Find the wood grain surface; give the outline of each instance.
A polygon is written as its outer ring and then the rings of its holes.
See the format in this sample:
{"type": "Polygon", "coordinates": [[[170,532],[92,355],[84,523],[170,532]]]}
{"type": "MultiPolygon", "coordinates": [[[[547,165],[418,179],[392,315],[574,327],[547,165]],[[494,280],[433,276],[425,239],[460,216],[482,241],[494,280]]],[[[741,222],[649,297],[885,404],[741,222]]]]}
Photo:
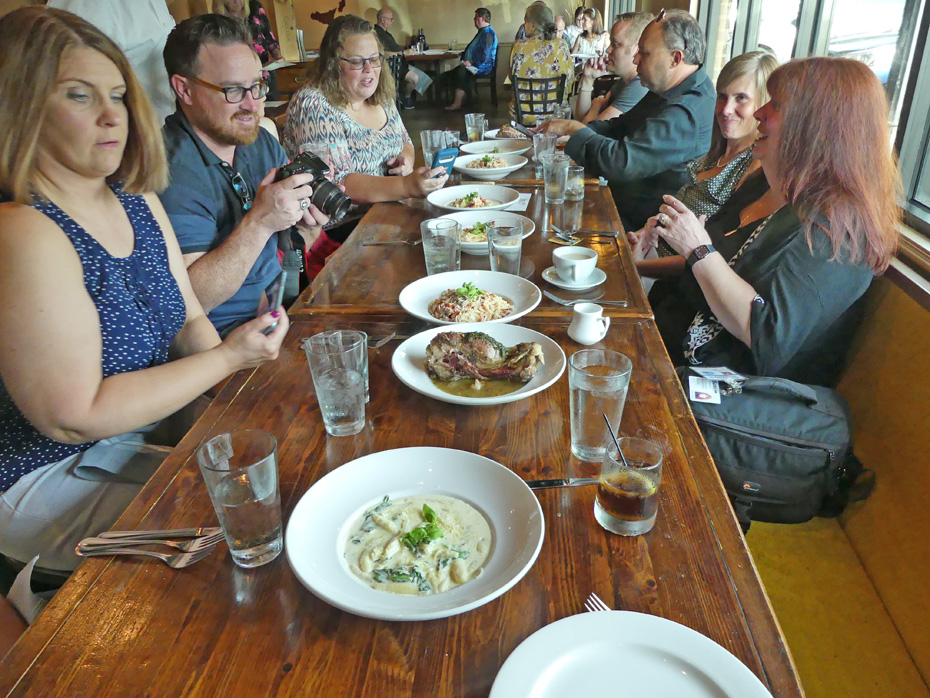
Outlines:
{"type": "MultiPolygon", "coordinates": [[[[327,263],[326,269],[289,309],[291,315],[327,313],[341,314],[404,313],[398,301],[399,292],[408,284],[426,275],[422,245],[364,246],[364,241],[415,240],[420,239],[420,222],[449,213],[421,200],[408,200],[400,203],[380,204],[372,207],[346,242],[327,263]]],[[[621,234],[616,238],[586,238],[581,244],[599,252],[598,267],[608,274],[604,284],[588,291],[574,292],[555,287],[542,279],[542,272],[552,265],[552,252],[560,246],[550,242],[550,221],[559,226],[564,206],[545,205],[542,189],[515,185],[516,190],[533,192],[527,212],[516,212],[532,219],[536,226],[535,232],[523,241],[520,276],[565,299],[590,298],[603,292],[602,300],[627,300],[628,307],[604,307],[605,315],[620,317],[651,317],[652,313],[636,271],[611,194],[606,187],[586,186],[585,201],[580,202],[582,229],[621,234]]],[[[571,309],[544,298],[532,315],[537,316],[571,316],[571,309]]],[[[462,254],[462,269],[490,269],[488,256],[462,254]]]]}
{"type": "MultiPolygon", "coordinates": [[[[338,610],[317,599],[293,576],[284,557],[251,572],[236,567],[224,547],[188,570],[174,571],[156,561],[132,558],[92,559],[85,562],[0,666],[0,696],[312,696],[341,697],[430,696],[466,698],[487,696],[501,664],[525,638],[548,623],[583,611],[582,600],[593,591],[614,608],[650,613],[685,624],[721,644],[749,667],[778,696],[802,696],[791,660],[715,471],[651,319],[616,318],[602,346],[626,353],[635,367],[620,432],[653,440],[666,455],[656,528],[644,536],[627,538],[606,533],[593,518],[594,488],[583,487],[537,491],[546,521],[545,542],[536,564],[512,590],[476,610],[447,619],[410,623],[374,621],[338,610]]],[[[280,358],[230,382],[114,527],[120,529],[213,525],[216,520],[194,458],[195,449],[209,436],[236,428],[265,428],[278,438],[282,503],[286,518],[304,493],[322,476],[356,457],[387,449],[423,445],[461,449],[493,458],[525,479],[595,475],[598,465],[577,460],[570,453],[568,376],[530,398],[497,407],[461,407],[427,398],[401,385],[390,368],[391,355],[402,339],[426,328],[421,322],[393,313],[339,316],[328,314],[295,318],[280,358]],[[365,430],[357,436],[337,438],[325,435],[300,339],[333,327],[363,329],[371,335],[398,334],[387,346],[369,352],[371,393],[365,430]]],[[[551,336],[569,355],[581,348],[566,336],[567,316],[528,316],[517,323],[551,336]]]]}

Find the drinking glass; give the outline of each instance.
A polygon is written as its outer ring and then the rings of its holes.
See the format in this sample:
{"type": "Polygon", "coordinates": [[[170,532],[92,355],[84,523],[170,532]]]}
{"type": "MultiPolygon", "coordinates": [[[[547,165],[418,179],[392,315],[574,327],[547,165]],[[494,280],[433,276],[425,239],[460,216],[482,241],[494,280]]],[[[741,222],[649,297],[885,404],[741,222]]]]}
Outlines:
{"type": "Polygon", "coordinates": [[[461,227],[456,221],[451,219],[440,218],[427,220],[421,223],[421,232],[427,275],[459,270],[461,265],[461,250],[460,239],[461,227]]]}
{"type": "Polygon", "coordinates": [[[554,151],[557,138],[554,134],[547,134],[537,133],[533,135],[533,143],[535,167],[535,177],[540,180],[543,175],[543,156],[554,151]]]}
{"type": "Polygon", "coordinates": [[[437,152],[445,147],[446,137],[445,132],[441,130],[427,130],[421,132],[421,140],[424,163],[426,166],[431,168],[437,152]]]}
{"type": "Polygon", "coordinates": [[[625,464],[613,442],[608,445],[602,464],[594,508],[595,518],[602,527],[611,532],[628,536],[642,535],[653,528],[659,504],[659,490],[661,482],[663,456],[661,451],[653,444],[640,438],[624,437],[617,441],[625,459],[625,464]]]}
{"type": "Polygon", "coordinates": [[[489,258],[491,270],[519,275],[521,257],[523,228],[521,222],[515,221],[499,227],[490,225],[486,227],[489,246],[489,258]]]}
{"type": "Polygon", "coordinates": [[[571,120],[573,116],[571,106],[567,103],[561,103],[563,104],[555,105],[553,109],[553,119],[566,119],[571,120]]]}
{"type": "Polygon", "coordinates": [[[326,432],[333,436],[347,436],[359,433],[365,427],[365,387],[368,371],[367,338],[363,333],[341,330],[321,332],[302,342],[309,365],[326,432]]]}
{"type": "Polygon", "coordinates": [[[276,559],[283,547],[283,532],[276,455],[277,445],[274,436],[262,430],[248,429],[221,434],[210,439],[197,451],[197,459],[209,494],[235,564],[244,568],[258,567],[276,559]]]}
{"type": "Polygon", "coordinates": [[[487,121],[483,113],[472,113],[465,115],[466,132],[468,142],[475,142],[483,140],[487,121]]]}
{"type": "Polygon", "coordinates": [[[632,363],[625,355],[609,350],[591,349],[577,352],[570,357],[569,364],[571,452],[583,461],[597,462],[603,459],[610,436],[604,418],[605,413],[616,434],[619,428],[632,371],[632,363]]]}
{"type": "Polygon", "coordinates": [[[584,181],[585,175],[583,167],[569,164],[567,174],[565,196],[565,201],[580,201],[584,199],[585,188],[584,181]]]}
{"type": "Polygon", "coordinates": [[[571,159],[562,153],[550,152],[542,156],[544,181],[545,203],[550,204],[560,204],[564,203],[568,169],[571,159]]]}

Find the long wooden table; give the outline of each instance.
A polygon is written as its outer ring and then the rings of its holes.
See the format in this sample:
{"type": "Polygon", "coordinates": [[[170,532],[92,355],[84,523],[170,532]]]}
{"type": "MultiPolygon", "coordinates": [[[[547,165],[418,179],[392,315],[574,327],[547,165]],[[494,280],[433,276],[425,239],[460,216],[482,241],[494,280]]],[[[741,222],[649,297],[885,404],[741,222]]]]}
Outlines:
{"type": "MultiPolygon", "coordinates": [[[[421,221],[449,213],[423,200],[408,200],[403,202],[375,205],[364,217],[356,230],[327,263],[325,270],[291,307],[291,315],[334,313],[341,314],[404,313],[397,299],[400,289],[426,275],[422,246],[401,245],[365,246],[365,242],[380,241],[418,240],[421,221]]],[[[536,226],[535,232],[523,241],[521,275],[563,299],[590,298],[603,292],[602,300],[627,300],[628,307],[605,306],[605,314],[623,317],[652,317],[652,312],[636,272],[628,244],[621,238],[585,238],[582,244],[598,251],[598,267],[607,272],[607,281],[596,289],[574,292],[553,286],[542,279],[542,272],[552,264],[552,252],[560,246],[551,242],[550,221],[559,226],[561,206],[545,205],[543,191],[538,185],[502,180],[501,184],[532,194],[527,211],[518,213],[532,219],[536,226]]],[[[622,226],[608,187],[587,185],[582,206],[581,228],[622,235],[622,226]]],[[[486,255],[462,254],[462,269],[490,269],[486,255]]],[[[566,308],[544,297],[533,315],[566,315],[566,308]]]]}
{"type": "MultiPolygon", "coordinates": [[[[503,596],[465,614],[427,622],[395,623],[361,618],[331,607],[306,590],[291,572],[284,556],[251,572],[237,568],[223,547],[191,568],[178,571],[143,558],[87,559],[0,665],[0,696],[316,696],[356,698],[395,696],[486,697],[505,658],[528,636],[551,622],[583,611],[583,599],[593,591],[615,608],[658,615],[691,627],[727,648],[779,697],[803,696],[792,661],[718,477],[656,329],[649,316],[616,316],[602,345],[630,356],[635,367],[620,432],[653,440],[666,453],[657,527],[643,537],[627,538],[606,533],[593,518],[593,487],[537,491],[547,524],[541,555],[525,577],[503,596]]],[[[594,475],[598,466],[571,456],[567,374],[547,390],[520,401],[496,407],[468,408],[429,399],[398,382],[389,365],[398,343],[427,327],[388,304],[389,292],[372,289],[369,307],[349,313],[315,300],[329,277],[388,267],[359,249],[353,263],[344,250],[318,283],[309,308],[295,314],[280,358],[229,382],[113,528],[157,529],[213,524],[216,519],[196,464],[195,449],[212,435],[239,428],[265,428],[277,437],[283,510],[286,520],[303,494],[323,475],[362,455],[407,446],[435,446],[465,450],[493,458],[526,479],[594,475]],[[329,438],[324,431],[300,339],[333,328],[357,328],[376,336],[396,333],[395,340],[369,353],[371,393],[366,428],[356,437],[329,438]]],[[[581,348],[566,335],[570,312],[551,308],[516,321],[554,339],[568,355],[581,348]]],[[[356,233],[361,239],[381,234],[378,222],[392,220],[403,207],[377,206],[356,233]]],[[[614,275],[627,277],[623,243],[609,261],[614,275]]],[[[405,276],[400,270],[380,277],[396,293],[405,276]]]]}

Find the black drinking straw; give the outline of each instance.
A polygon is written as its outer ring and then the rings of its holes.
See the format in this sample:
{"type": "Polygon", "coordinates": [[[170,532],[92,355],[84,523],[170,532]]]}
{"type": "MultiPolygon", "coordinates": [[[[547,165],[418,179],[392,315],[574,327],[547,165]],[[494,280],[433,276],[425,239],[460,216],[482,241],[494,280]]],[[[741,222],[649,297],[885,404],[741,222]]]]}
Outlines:
{"type": "Polygon", "coordinates": [[[606,423],[609,432],[617,449],[621,459],[625,467],[629,468],[627,461],[620,447],[616,436],[610,424],[606,413],[604,413],[603,416],[606,423]]]}

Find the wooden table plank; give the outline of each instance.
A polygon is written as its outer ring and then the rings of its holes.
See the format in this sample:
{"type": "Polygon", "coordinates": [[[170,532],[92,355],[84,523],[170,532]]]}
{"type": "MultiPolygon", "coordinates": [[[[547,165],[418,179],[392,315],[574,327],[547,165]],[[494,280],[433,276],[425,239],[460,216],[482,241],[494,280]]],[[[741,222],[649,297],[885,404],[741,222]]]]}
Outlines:
{"type": "MultiPolygon", "coordinates": [[[[678,392],[672,390],[672,369],[651,320],[617,318],[604,345],[628,354],[636,366],[620,432],[654,440],[667,455],[657,527],[644,537],[626,538],[607,533],[593,520],[593,487],[538,491],[546,521],[546,539],[537,563],[511,591],[482,607],[453,618],[413,623],[391,623],[355,617],[324,604],[301,586],[282,558],[251,572],[237,568],[223,549],[188,570],[173,571],[155,561],[122,558],[88,560],[0,666],[0,696],[242,695],[285,696],[486,696],[501,664],[520,642],[547,623],[582,611],[582,601],[592,590],[614,607],[654,614],[688,625],[729,649],[780,696],[802,696],[786,649],[706,450],[678,392]]],[[[369,317],[324,315],[295,318],[280,359],[256,369],[243,384],[228,386],[115,526],[157,528],[205,524],[216,521],[192,453],[207,436],[234,428],[260,427],[278,437],[283,509],[287,517],[302,494],[320,477],[352,459],[385,449],[421,445],[456,448],[485,455],[507,465],[523,478],[593,475],[598,467],[570,455],[567,374],[543,393],[499,407],[469,408],[431,400],[403,386],[390,370],[390,358],[400,339],[370,353],[371,398],[366,429],[355,437],[336,438],[325,435],[300,339],[323,329],[351,326],[377,335],[392,330],[404,338],[426,325],[395,313],[369,317]]],[[[569,354],[581,348],[566,336],[566,317],[525,317],[519,323],[552,337],[569,354]]]]}
{"type": "MultiPolygon", "coordinates": [[[[406,285],[426,275],[422,246],[364,246],[363,242],[369,240],[415,240],[420,238],[419,226],[421,221],[447,213],[422,200],[408,200],[403,202],[377,204],[367,213],[348,240],[327,263],[326,269],[289,309],[291,315],[328,313],[349,314],[385,313],[404,313],[398,301],[399,293],[406,285]]],[[[628,244],[622,234],[617,239],[590,238],[581,243],[599,252],[598,267],[609,273],[605,284],[589,291],[573,292],[558,288],[544,281],[540,274],[552,264],[552,251],[559,246],[548,241],[550,218],[557,226],[565,208],[573,204],[582,207],[581,228],[614,233],[623,229],[609,190],[605,187],[587,186],[584,202],[568,202],[564,205],[546,205],[541,188],[515,186],[519,191],[533,192],[525,215],[535,221],[536,231],[524,241],[520,275],[563,298],[591,297],[603,291],[603,300],[628,300],[628,307],[605,307],[604,314],[616,317],[652,317],[652,312],[638,278],[628,244]]],[[[571,314],[571,309],[545,298],[532,314],[540,316],[563,316],[571,314]]],[[[489,269],[488,257],[462,254],[462,269],[489,269]]]]}

